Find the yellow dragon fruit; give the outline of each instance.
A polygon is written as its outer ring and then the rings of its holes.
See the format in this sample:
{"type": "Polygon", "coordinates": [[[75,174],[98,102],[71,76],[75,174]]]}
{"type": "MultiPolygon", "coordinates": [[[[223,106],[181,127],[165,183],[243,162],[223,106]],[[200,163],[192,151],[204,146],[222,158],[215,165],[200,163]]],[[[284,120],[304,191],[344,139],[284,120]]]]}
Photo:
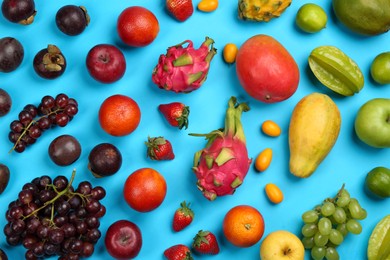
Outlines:
{"type": "Polygon", "coordinates": [[[212,59],[216,53],[216,50],[213,46],[214,40],[208,37],[205,40],[202,44],[199,49],[194,49],[192,41],[188,40],[176,45],[169,47],[166,54],[160,55],[158,63],[154,69],[152,75],[153,82],[160,88],[178,93],[181,92],[187,93],[199,88],[203,83],[206,80],[210,65],[212,59]],[[184,47],[185,43],[188,46],[184,47]]]}
{"type": "Polygon", "coordinates": [[[205,148],[195,153],[194,160],[193,170],[198,180],[197,185],[199,189],[208,200],[214,200],[219,196],[230,195],[234,193],[237,187],[241,185],[249,169],[252,160],[248,158],[248,153],[246,145],[246,140],[241,122],[241,113],[249,110],[249,106],[245,103],[238,104],[235,97],[231,97],[228,103],[228,108],[226,112],[224,129],[216,130],[208,134],[189,134],[193,136],[204,136],[208,141],[205,148]]]}
{"type": "Polygon", "coordinates": [[[291,4],[292,0],[238,0],[238,13],[240,18],[244,20],[263,21],[267,22],[276,17],[279,17],[291,4]]]}

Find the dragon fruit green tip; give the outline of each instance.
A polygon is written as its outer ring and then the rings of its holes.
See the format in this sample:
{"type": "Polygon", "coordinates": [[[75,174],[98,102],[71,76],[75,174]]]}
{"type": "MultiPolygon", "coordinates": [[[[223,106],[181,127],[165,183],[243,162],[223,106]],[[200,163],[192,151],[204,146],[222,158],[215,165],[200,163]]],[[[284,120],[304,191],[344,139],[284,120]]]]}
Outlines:
{"type": "Polygon", "coordinates": [[[249,106],[245,103],[237,103],[236,97],[231,97],[228,104],[228,108],[226,112],[224,129],[219,130],[215,130],[207,134],[189,134],[193,136],[204,136],[208,141],[205,148],[195,153],[194,158],[193,170],[197,178],[197,187],[208,200],[214,200],[219,196],[230,195],[234,193],[236,189],[243,183],[248,171],[252,160],[248,158],[248,154],[244,132],[241,121],[242,112],[249,111],[249,106]]]}
{"type": "Polygon", "coordinates": [[[192,40],[186,40],[179,44],[169,47],[166,54],[161,54],[159,58],[158,63],[155,67],[152,74],[152,80],[159,88],[179,93],[188,93],[199,88],[205,81],[210,67],[210,63],[217,51],[213,46],[214,40],[208,37],[205,40],[198,49],[194,49],[192,40]]]}

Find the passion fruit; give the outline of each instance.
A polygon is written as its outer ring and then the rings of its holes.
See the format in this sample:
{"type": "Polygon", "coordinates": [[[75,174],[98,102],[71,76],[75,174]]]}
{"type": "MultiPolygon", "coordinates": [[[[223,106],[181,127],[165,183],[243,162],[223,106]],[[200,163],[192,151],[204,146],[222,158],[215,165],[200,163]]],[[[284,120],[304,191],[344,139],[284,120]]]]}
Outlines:
{"type": "Polygon", "coordinates": [[[341,23],[351,30],[359,34],[368,35],[378,35],[387,32],[390,28],[390,1],[386,0],[332,0],[333,9],[336,16],[341,23]]]}
{"type": "Polygon", "coordinates": [[[367,175],[365,180],[365,184],[368,190],[377,196],[381,198],[386,198],[390,197],[390,169],[389,169],[385,167],[376,167],[370,171],[367,175]]]}

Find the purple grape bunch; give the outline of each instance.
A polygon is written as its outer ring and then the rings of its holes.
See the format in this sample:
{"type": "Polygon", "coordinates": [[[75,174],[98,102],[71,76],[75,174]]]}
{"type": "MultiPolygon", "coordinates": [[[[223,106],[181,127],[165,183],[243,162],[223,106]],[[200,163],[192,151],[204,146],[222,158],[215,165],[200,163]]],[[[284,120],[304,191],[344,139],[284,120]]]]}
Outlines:
{"type": "Polygon", "coordinates": [[[22,245],[26,248],[25,259],[40,259],[46,257],[51,257],[57,255],[61,259],[77,259],[91,256],[93,254],[95,245],[101,237],[100,224],[100,218],[104,216],[106,212],[106,208],[100,201],[105,197],[106,193],[105,189],[100,186],[93,187],[89,181],[81,181],[75,189],[72,185],[75,175],[74,170],[70,179],[62,175],[58,176],[53,179],[47,175],[35,178],[30,182],[25,184],[19,193],[17,199],[10,203],[5,215],[7,222],[3,229],[5,234],[7,243],[12,246],[22,245]]]}
{"type": "Polygon", "coordinates": [[[61,93],[54,97],[47,95],[41,99],[41,103],[37,106],[30,104],[26,105],[18,115],[18,119],[11,122],[10,126],[9,139],[14,145],[11,151],[13,150],[19,153],[25,151],[26,147],[36,142],[36,141],[42,134],[46,130],[56,126],[65,127],[73,118],[78,112],[78,102],[73,98],[69,98],[65,93],[61,93]]]}

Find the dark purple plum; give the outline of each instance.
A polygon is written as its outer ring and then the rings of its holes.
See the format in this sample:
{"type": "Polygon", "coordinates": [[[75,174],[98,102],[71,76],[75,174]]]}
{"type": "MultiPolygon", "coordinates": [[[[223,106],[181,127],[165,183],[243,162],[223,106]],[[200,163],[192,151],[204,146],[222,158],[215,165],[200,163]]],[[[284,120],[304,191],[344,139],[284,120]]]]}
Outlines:
{"type": "Polygon", "coordinates": [[[0,72],[4,72],[6,73],[14,71],[22,63],[24,56],[24,49],[21,43],[16,39],[12,37],[5,37],[0,39],[0,72]]]}
{"type": "Polygon", "coordinates": [[[34,20],[35,14],[36,16],[35,4],[34,0],[4,0],[1,7],[2,9],[2,13],[5,18],[11,22],[15,23],[19,23],[24,25],[28,25],[32,23],[34,20]]]}
{"type": "Polygon", "coordinates": [[[88,25],[90,21],[90,18],[85,7],[81,6],[71,5],[67,5],[60,8],[57,12],[55,21],[57,26],[61,32],[70,36],[75,36],[81,34],[85,29],[88,25]]]}
{"type": "Polygon", "coordinates": [[[10,111],[12,104],[12,100],[10,96],[5,90],[0,88],[0,117],[4,116],[10,111]]]}
{"type": "Polygon", "coordinates": [[[61,135],[56,138],[50,143],[48,151],[49,156],[54,163],[60,166],[65,166],[69,165],[73,163],[80,157],[81,153],[81,146],[77,139],[70,135],[61,135]]]}
{"type": "Polygon", "coordinates": [[[5,190],[8,184],[10,177],[10,173],[9,168],[5,165],[4,164],[0,164],[0,195],[5,190]]]}
{"type": "Polygon", "coordinates": [[[101,143],[94,147],[91,151],[88,158],[89,162],[88,167],[89,169],[95,177],[101,177],[110,176],[116,173],[120,169],[122,162],[122,156],[120,152],[117,147],[109,143],[101,143]]]}
{"type": "Polygon", "coordinates": [[[66,68],[66,60],[60,49],[57,46],[49,44],[48,47],[41,50],[36,54],[33,61],[33,65],[34,69],[39,76],[46,79],[54,79],[62,75],[66,68]]]}

